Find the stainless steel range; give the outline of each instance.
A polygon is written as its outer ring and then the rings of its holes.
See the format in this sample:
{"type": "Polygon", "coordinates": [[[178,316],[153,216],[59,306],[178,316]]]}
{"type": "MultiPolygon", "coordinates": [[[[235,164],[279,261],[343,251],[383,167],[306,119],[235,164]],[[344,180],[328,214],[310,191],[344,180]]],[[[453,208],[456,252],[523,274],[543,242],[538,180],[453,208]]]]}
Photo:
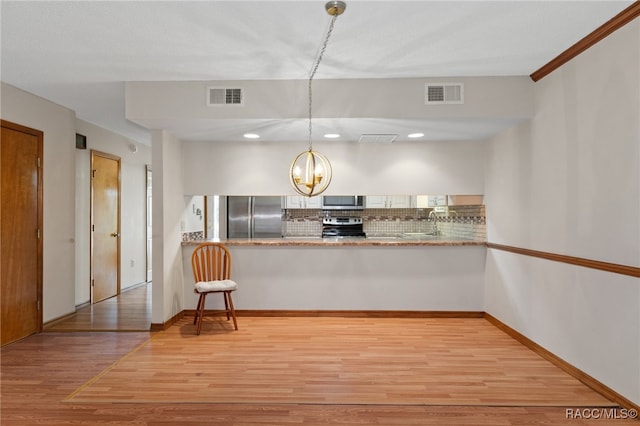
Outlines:
{"type": "Polygon", "coordinates": [[[366,234],[363,230],[363,222],[362,218],[352,217],[330,217],[323,219],[322,237],[333,237],[346,238],[348,237],[365,238],[366,234]]]}

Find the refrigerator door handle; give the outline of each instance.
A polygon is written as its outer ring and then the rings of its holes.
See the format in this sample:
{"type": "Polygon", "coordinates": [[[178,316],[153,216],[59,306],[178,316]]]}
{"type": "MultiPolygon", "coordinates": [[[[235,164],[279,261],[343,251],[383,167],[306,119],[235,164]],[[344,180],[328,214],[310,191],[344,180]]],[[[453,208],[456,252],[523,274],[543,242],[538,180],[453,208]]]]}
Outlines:
{"type": "Polygon", "coordinates": [[[248,231],[248,238],[253,238],[254,236],[254,198],[249,196],[247,206],[248,204],[248,219],[247,223],[248,231]]]}

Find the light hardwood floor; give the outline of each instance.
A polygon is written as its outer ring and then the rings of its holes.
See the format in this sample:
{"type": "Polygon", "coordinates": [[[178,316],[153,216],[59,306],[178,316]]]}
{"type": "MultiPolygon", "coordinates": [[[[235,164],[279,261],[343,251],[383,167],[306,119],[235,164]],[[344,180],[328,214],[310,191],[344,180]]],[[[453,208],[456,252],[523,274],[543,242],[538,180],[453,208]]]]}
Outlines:
{"type": "Polygon", "coordinates": [[[107,299],[92,305],[85,306],[77,310],[75,314],[50,324],[45,325],[44,330],[48,332],[61,331],[68,332],[75,331],[149,331],[151,323],[151,282],[124,291],[118,296],[107,299]]]}
{"type": "Polygon", "coordinates": [[[239,317],[239,332],[222,318],[206,318],[202,334],[196,337],[191,318],[185,318],[166,331],[157,333],[45,332],[1,348],[1,425],[65,424],[238,425],[352,424],[403,425],[484,425],[639,424],[631,419],[575,419],[576,415],[587,416],[597,412],[625,417],[621,409],[515,341],[482,318],[437,318],[239,317]]]}

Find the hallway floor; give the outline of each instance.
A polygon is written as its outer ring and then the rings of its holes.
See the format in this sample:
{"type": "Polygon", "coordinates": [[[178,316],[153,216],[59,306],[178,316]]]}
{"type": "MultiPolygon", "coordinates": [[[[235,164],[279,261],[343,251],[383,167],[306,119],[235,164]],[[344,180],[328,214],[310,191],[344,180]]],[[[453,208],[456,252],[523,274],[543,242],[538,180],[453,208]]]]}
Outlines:
{"type": "Polygon", "coordinates": [[[82,307],[73,315],[44,326],[44,332],[108,331],[149,331],[151,324],[151,305],[152,283],[148,282],[123,292],[119,295],[102,301],[95,304],[82,307]]]}

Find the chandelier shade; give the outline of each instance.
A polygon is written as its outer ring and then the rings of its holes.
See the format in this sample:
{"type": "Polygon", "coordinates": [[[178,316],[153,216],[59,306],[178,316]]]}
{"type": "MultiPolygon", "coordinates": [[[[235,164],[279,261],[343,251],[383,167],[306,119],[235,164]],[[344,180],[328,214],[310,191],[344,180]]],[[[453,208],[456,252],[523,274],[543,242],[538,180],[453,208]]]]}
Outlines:
{"type": "Polygon", "coordinates": [[[294,159],[291,165],[290,172],[290,179],[294,188],[299,194],[310,197],[321,194],[330,184],[332,176],[332,170],[331,165],[327,157],[320,153],[311,149],[301,153],[294,159]]]}

